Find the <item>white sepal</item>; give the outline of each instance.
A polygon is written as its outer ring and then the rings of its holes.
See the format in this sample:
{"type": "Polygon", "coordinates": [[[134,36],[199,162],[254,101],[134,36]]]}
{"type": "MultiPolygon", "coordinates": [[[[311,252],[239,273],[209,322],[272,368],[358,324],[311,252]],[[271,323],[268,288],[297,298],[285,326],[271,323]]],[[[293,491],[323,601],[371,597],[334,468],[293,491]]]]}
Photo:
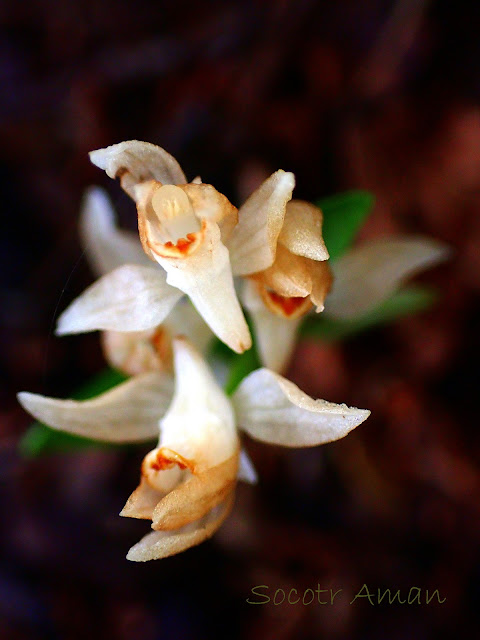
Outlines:
{"type": "Polygon", "coordinates": [[[112,145],[108,147],[90,152],[90,159],[93,164],[106,171],[107,175],[113,179],[120,177],[122,188],[135,200],[134,185],[153,179],[164,184],[186,184],[187,180],[180,166],[173,156],[160,147],[150,143],[133,140],[112,145]]]}
{"type": "Polygon", "coordinates": [[[256,283],[246,280],[243,287],[242,300],[252,319],[260,360],[264,366],[276,372],[284,372],[287,368],[296,343],[298,328],[303,318],[289,318],[274,313],[267,308],[257,290],[256,283]]]}
{"type": "Polygon", "coordinates": [[[118,331],[139,331],[156,327],[165,319],[181,296],[181,292],[167,284],[165,272],[159,268],[134,265],[124,265],[101,278],[85,290],[59,317],[56,331],[57,335],[61,335],[86,332],[100,329],[118,331]]]}
{"type": "MultiPolygon", "coordinates": [[[[229,400],[217,383],[205,362],[186,340],[177,338],[174,342],[174,355],[176,378],[174,397],[167,413],[160,423],[160,437],[158,446],[145,457],[142,466],[142,479],[159,492],[159,500],[152,513],[152,527],[156,530],[170,530],[177,529],[196,521],[225,500],[235,487],[238,470],[239,444],[233,409],[229,400]]],[[[139,513],[136,507],[142,495],[141,485],[128,501],[123,515],[137,513],[136,517],[142,517],[144,510],[139,513]]]]}
{"type": "Polygon", "coordinates": [[[115,442],[134,442],[152,439],[158,436],[158,422],[164,415],[171,401],[173,384],[171,376],[157,373],[146,373],[129,380],[91,400],[78,401],[56,399],[26,392],[18,393],[18,400],[27,412],[52,428],[97,440],[115,442]]]}
{"type": "Polygon", "coordinates": [[[293,254],[319,261],[323,261],[329,259],[329,254],[323,239],[322,232],[323,215],[320,209],[314,205],[305,201],[293,200],[287,204],[285,217],[281,232],[278,239],[279,243],[284,246],[293,254]]]}
{"type": "Polygon", "coordinates": [[[318,445],[337,440],[345,436],[353,429],[360,424],[370,415],[370,411],[347,407],[322,400],[314,400],[299,389],[296,385],[277,374],[266,369],[260,369],[253,372],[243,380],[233,396],[233,401],[236,411],[238,426],[253,438],[265,442],[290,447],[302,447],[318,445]]]}
{"type": "Polygon", "coordinates": [[[389,238],[369,242],[353,249],[331,265],[334,277],[332,289],[325,302],[325,314],[340,319],[350,319],[363,315],[388,298],[405,280],[418,272],[433,266],[447,259],[451,253],[446,245],[426,237],[412,236],[389,238]]]}
{"type": "Polygon", "coordinates": [[[251,339],[249,330],[235,292],[228,251],[222,242],[218,225],[214,222],[205,221],[205,234],[200,245],[191,255],[181,258],[154,256],[167,273],[167,283],[187,294],[199,313],[215,334],[233,350],[240,353],[251,347],[251,339]]]}
{"type": "Polygon", "coordinates": [[[144,252],[138,237],[138,233],[119,229],[117,225],[116,215],[106,192],[98,187],[90,187],[85,193],[82,205],[80,220],[80,232],[82,243],[91,266],[96,275],[101,276],[125,264],[152,265],[151,261],[144,252]]]}
{"type": "Polygon", "coordinates": [[[227,243],[230,253],[232,268],[235,275],[249,275],[266,269],[274,262],[277,242],[284,220],[287,202],[291,199],[292,192],[295,185],[295,179],[292,173],[279,170],[267,179],[247,200],[238,211],[238,223],[234,229],[227,243]]]}

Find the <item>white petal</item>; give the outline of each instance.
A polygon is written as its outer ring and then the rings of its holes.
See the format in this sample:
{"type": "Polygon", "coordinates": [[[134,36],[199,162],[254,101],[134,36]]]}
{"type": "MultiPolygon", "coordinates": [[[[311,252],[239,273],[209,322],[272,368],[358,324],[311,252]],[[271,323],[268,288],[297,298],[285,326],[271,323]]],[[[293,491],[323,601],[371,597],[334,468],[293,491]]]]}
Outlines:
{"type": "Polygon", "coordinates": [[[367,410],[362,410],[332,403],[322,400],[314,400],[299,389],[296,385],[275,373],[265,369],[260,369],[247,376],[242,382],[233,397],[239,426],[253,438],[268,443],[291,447],[313,446],[337,440],[345,436],[353,429],[364,421],[371,413],[367,410]]]}
{"type": "Polygon", "coordinates": [[[322,228],[323,216],[321,210],[313,204],[304,201],[296,200],[292,200],[287,205],[285,219],[278,241],[291,252],[297,255],[309,258],[313,260],[322,261],[327,260],[329,256],[322,234],[322,228]]]}
{"type": "Polygon", "coordinates": [[[235,292],[228,251],[221,241],[219,226],[213,222],[204,222],[205,232],[201,245],[191,254],[182,258],[156,256],[157,261],[167,272],[167,283],[187,294],[200,314],[215,334],[233,350],[240,353],[251,347],[251,339],[249,330],[235,292]]]}
{"type": "Polygon", "coordinates": [[[254,466],[246,450],[242,449],[240,453],[239,469],[238,471],[237,480],[245,482],[253,485],[258,483],[258,477],[254,466]]]}
{"type": "Polygon", "coordinates": [[[78,401],[56,399],[26,392],[18,393],[18,401],[32,416],[53,428],[77,435],[104,441],[117,442],[134,442],[152,439],[158,436],[158,423],[165,413],[172,398],[172,380],[170,376],[154,373],[147,373],[129,380],[91,400],[78,401]]]}
{"type": "Polygon", "coordinates": [[[173,156],[160,147],[149,143],[134,140],[112,145],[106,148],[93,151],[89,154],[92,163],[105,171],[112,178],[120,177],[122,186],[134,200],[134,185],[149,180],[153,179],[164,184],[185,184],[187,180],[180,166],[173,156]]]}
{"type": "Polygon", "coordinates": [[[287,202],[291,199],[292,192],[295,185],[295,179],[293,174],[279,169],[267,179],[247,200],[240,209],[238,215],[238,223],[228,241],[232,268],[235,275],[247,275],[261,271],[271,266],[275,258],[277,240],[283,224],[287,202]]]}
{"type": "Polygon", "coordinates": [[[169,410],[161,422],[159,446],[167,448],[179,454],[185,459],[194,461],[195,472],[199,472],[220,464],[234,455],[238,447],[238,438],[232,406],[224,392],[218,385],[205,361],[185,339],[175,339],[174,344],[175,393],[169,410]]]}
{"type": "Polygon", "coordinates": [[[403,283],[406,278],[446,260],[450,254],[449,249],[443,244],[429,238],[414,236],[409,237],[405,236],[368,242],[351,251],[332,264],[334,279],[332,290],[325,302],[325,314],[342,320],[361,316],[385,300],[403,283]]]}
{"type": "Polygon", "coordinates": [[[80,219],[80,232],[83,245],[91,266],[95,273],[100,276],[105,274],[124,264],[152,265],[151,261],[143,250],[137,233],[118,229],[115,213],[106,192],[98,187],[92,187],[85,192],[80,219]]]}
{"type": "Polygon", "coordinates": [[[88,288],[59,316],[56,334],[61,335],[91,331],[99,329],[119,331],[138,331],[155,327],[163,321],[181,296],[181,292],[167,285],[165,272],[159,268],[134,265],[124,265],[101,278],[88,288]]]}
{"type": "Polygon", "coordinates": [[[255,283],[246,281],[242,293],[242,301],[252,318],[260,359],[264,366],[276,372],[283,372],[287,368],[297,340],[297,330],[303,318],[289,318],[275,314],[267,308],[257,290],[255,283]]]}
{"type": "Polygon", "coordinates": [[[213,535],[229,514],[233,504],[233,493],[223,503],[215,507],[202,518],[179,529],[171,531],[154,531],[148,534],[129,550],[126,558],[131,561],[142,562],[167,557],[178,553],[199,544],[213,535]]]}
{"type": "Polygon", "coordinates": [[[307,258],[293,254],[287,249],[279,244],[277,248],[275,260],[271,266],[256,276],[251,276],[259,279],[263,285],[268,289],[283,297],[306,297],[312,292],[312,279],[309,266],[312,261],[307,258]]]}

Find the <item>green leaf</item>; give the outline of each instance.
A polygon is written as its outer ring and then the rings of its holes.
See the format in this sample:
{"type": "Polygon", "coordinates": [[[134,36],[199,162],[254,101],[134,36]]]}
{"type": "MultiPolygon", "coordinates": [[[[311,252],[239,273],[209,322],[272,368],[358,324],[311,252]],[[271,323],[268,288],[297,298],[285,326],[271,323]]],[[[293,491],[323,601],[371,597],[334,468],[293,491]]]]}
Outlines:
{"type": "MultiPolygon", "coordinates": [[[[92,447],[101,448],[125,445],[113,445],[78,436],[73,435],[52,429],[39,421],[32,424],[20,441],[19,445],[20,453],[27,457],[35,457],[42,454],[69,451],[92,447]]],[[[127,376],[114,369],[106,369],[95,376],[73,394],[73,399],[82,400],[94,397],[110,389],[127,380],[127,376]]]]}
{"type": "Polygon", "coordinates": [[[232,350],[224,343],[220,339],[215,336],[212,340],[210,346],[208,350],[207,359],[211,357],[214,358],[218,358],[223,361],[229,363],[237,354],[232,350]]]}
{"type": "Polygon", "coordinates": [[[366,191],[348,191],[320,200],[317,204],[323,211],[323,237],[332,260],[339,258],[351,245],[373,207],[375,199],[373,195],[366,191]]]}
{"type": "Polygon", "coordinates": [[[343,340],[351,336],[374,327],[385,324],[401,317],[417,313],[430,307],[437,299],[437,293],[427,287],[411,286],[398,291],[375,309],[358,318],[350,320],[336,320],[327,316],[309,316],[301,327],[301,335],[306,336],[320,338],[324,341],[330,342],[343,340]]]}

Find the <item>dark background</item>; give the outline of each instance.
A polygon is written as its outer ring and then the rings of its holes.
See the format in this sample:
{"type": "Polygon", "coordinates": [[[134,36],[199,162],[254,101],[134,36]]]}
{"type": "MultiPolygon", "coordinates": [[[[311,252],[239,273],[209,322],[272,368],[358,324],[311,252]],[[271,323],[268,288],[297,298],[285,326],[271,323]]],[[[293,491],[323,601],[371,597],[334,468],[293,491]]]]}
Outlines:
{"type": "Polygon", "coordinates": [[[75,638],[194,638],[415,640],[476,637],[480,594],[478,437],[478,345],[480,268],[480,119],[479,14],[461,2],[410,0],[227,2],[71,2],[29,0],[1,3],[0,197],[2,212],[0,315],[1,364],[0,443],[1,506],[0,625],[2,639],[75,638]],[[17,452],[17,442],[31,420],[15,402],[14,393],[23,389],[62,397],[103,366],[97,335],[57,339],[50,335],[55,315],[93,280],[76,237],[81,192],[92,183],[107,187],[126,225],[135,226],[132,206],[117,186],[88,162],[87,151],[131,138],[158,143],[177,157],[190,179],[199,174],[238,205],[262,178],[278,168],[296,172],[296,197],[313,199],[349,188],[370,189],[378,202],[362,237],[371,238],[398,232],[422,232],[446,241],[456,250],[454,260],[423,278],[438,287],[442,297],[434,309],[335,346],[302,342],[288,375],[309,394],[372,409],[372,417],[346,440],[321,448],[296,452],[247,442],[261,479],[258,488],[239,486],[234,513],[213,540],[174,558],[139,566],[123,559],[127,549],[146,532],[146,524],[116,516],[138,479],[139,463],[145,451],[93,451],[25,460],[17,452]],[[344,589],[334,606],[248,605],[253,585],[268,584],[271,590],[315,587],[344,589]],[[439,589],[445,604],[416,605],[348,603],[365,582],[370,588],[439,589]]]}

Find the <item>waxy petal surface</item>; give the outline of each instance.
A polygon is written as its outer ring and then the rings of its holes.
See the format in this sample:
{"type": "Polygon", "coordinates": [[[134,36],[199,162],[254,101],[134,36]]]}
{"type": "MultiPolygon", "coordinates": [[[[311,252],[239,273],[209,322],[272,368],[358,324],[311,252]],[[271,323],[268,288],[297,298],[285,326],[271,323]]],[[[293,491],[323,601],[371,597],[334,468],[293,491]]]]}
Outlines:
{"type": "Polygon", "coordinates": [[[169,410],[161,422],[159,447],[165,447],[179,454],[187,460],[191,461],[196,473],[200,473],[229,459],[238,451],[238,437],[233,410],[229,399],[216,381],[209,367],[197,351],[185,339],[175,339],[174,343],[175,393],[169,410]]]}
{"type": "Polygon", "coordinates": [[[157,326],[165,319],[181,296],[181,292],[167,284],[165,272],[159,268],[134,265],[124,265],[101,278],[88,288],[59,316],[56,334],[61,335],[86,332],[100,329],[118,331],[137,331],[149,329],[157,326]]]}
{"type": "Polygon", "coordinates": [[[78,401],[56,399],[26,392],[18,394],[19,403],[32,415],[52,428],[97,440],[113,442],[134,442],[152,439],[158,436],[158,422],[165,414],[172,398],[172,377],[156,373],[147,373],[129,380],[91,400],[78,401]]]}
{"type": "Polygon", "coordinates": [[[287,202],[291,199],[292,192],[295,185],[295,179],[293,174],[279,169],[267,179],[247,200],[240,209],[238,215],[238,223],[227,243],[230,253],[232,268],[235,275],[247,275],[262,271],[272,265],[275,259],[277,242],[284,220],[287,202]]]}
{"type": "Polygon", "coordinates": [[[313,204],[303,201],[297,200],[293,200],[287,203],[285,218],[278,240],[279,243],[288,249],[291,253],[318,261],[323,261],[329,259],[329,254],[323,239],[322,232],[322,226],[323,218],[321,210],[313,204]]]}
{"type": "Polygon", "coordinates": [[[260,369],[253,372],[242,381],[233,397],[239,427],[253,438],[267,443],[291,447],[315,446],[340,439],[365,420],[370,415],[369,411],[339,405],[322,400],[314,400],[299,389],[296,385],[277,374],[266,369],[260,369]]]}
{"type": "Polygon", "coordinates": [[[167,283],[187,294],[199,313],[214,333],[234,351],[241,353],[252,346],[249,330],[235,292],[228,251],[221,241],[219,226],[212,222],[205,222],[205,234],[201,244],[192,254],[182,258],[155,257],[167,273],[167,283]]]}
{"type": "Polygon", "coordinates": [[[90,159],[93,164],[106,171],[107,175],[113,179],[120,178],[122,188],[135,200],[134,185],[152,179],[165,184],[185,184],[187,180],[180,166],[173,156],[160,147],[150,143],[133,140],[112,145],[108,147],[90,152],[90,159]]]}

